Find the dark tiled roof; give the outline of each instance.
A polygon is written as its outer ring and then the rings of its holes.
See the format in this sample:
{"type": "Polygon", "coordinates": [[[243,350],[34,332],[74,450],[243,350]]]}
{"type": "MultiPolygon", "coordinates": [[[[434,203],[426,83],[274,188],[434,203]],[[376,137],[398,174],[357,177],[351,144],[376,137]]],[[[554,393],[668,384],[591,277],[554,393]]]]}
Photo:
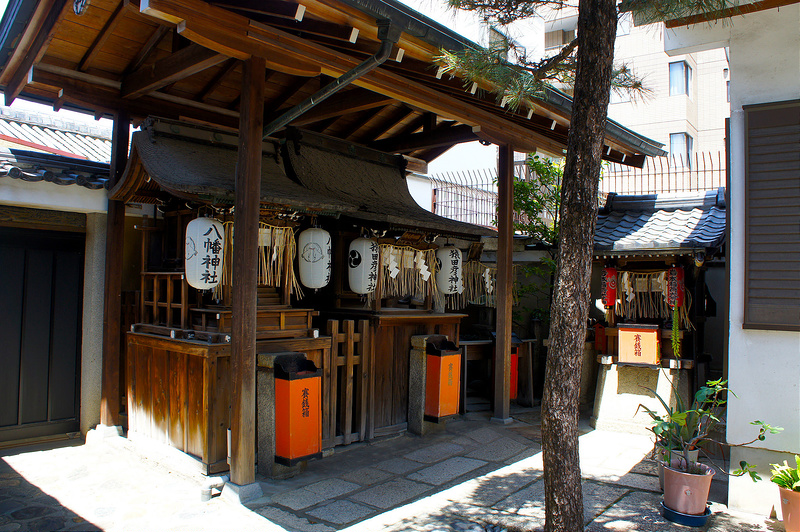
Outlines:
{"type": "Polygon", "coordinates": [[[610,194],[605,205],[598,216],[595,234],[595,252],[622,255],[669,252],[685,252],[718,248],[724,239],[726,222],[724,188],[718,191],[672,194],[626,196],[610,194]]]}
{"type": "Polygon", "coordinates": [[[109,175],[109,164],[37,152],[4,148],[0,148],[0,179],[9,178],[32,182],[43,181],[51,182],[60,185],[70,185],[75,184],[92,190],[106,188],[109,175]]]}

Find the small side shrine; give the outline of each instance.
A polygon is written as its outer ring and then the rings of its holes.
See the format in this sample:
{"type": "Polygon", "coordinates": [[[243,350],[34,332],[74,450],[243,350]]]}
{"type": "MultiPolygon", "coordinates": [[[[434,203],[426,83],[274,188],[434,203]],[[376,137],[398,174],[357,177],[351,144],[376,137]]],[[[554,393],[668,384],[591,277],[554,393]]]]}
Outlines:
{"type": "Polygon", "coordinates": [[[596,299],[597,323],[590,332],[594,337],[599,367],[593,422],[599,428],[604,426],[638,432],[648,428],[650,419],[639,407],[641,403],[657,410],[660,406],[650,389],[674,400],[677,394],[686,399],[708,379],[709,364],[714,354],[704,353],[705,323],[716,314],[716,304],[707,287],[706,274],[710,264],[722,262],[726,222],[724,189],[709,192],[628,196],[609,194],[599,213],[595,238],[595,270],[593,289],[596,299]]]}
{"type": "MultiPolygon", "coordinates": [[[[259,221],[256,349],[260,358],[271,353],[303,353],[321,372],[321,449],[404,431],[408,426],[409,394],[409,351],[413,335],[440,335],[457,343],[462,314],[455,312],[467,299],[487,298],[494,290],[494,272],[486,267],[478,276],[484,282],[474,283],[459,248],[477,244],[481,236],[496,234],[492,230],[439,217],[419,207],[408,192],[404,177],[405,159],[321,135],[292,129],[285,138],[264,140],[259,221]]],[[[199,458],[206,474],[226,470],[232,319],[231,292],[236,280],[231,274],[235,235],[233,202],[237,139],[234,135],[204,127],[151,117],[133,137],[131,153],[125,173],[110,194],[117,201],[159,204],[156,218],[143,224],[139,318],[127,335],[126,380],[129,434],[158,439],[199,458]]]]}

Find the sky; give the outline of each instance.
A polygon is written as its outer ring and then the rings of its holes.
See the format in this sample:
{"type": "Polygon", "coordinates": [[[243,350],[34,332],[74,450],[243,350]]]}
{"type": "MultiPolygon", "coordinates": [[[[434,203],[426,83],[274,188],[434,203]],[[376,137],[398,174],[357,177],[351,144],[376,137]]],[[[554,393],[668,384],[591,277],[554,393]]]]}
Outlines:
{"type": "MultiPolygon", "coordinates": [[[[497,167],[497,149],[495,145],[483,146],[476,141],[456,146],[430,163],[428,173],[435,174],[451,171],[475,170],[497,167]]],[[[456,12],[447,8],[445,0],[401,0],[412,8],[476,42],[485,42],[485,31],[473,15],[462,12],[456,12]]],[[[106,119],[95,120],[93,116],[61,109],[57,115],[74,122],[111,128],[111,121],[106,119]]],[[[11,109],[22,109],[53,114],[52,108],[17,98],[11,105],[11,109]]],[[[0,13],[4,13],[9,0],[0,0],[0,13]]]]}

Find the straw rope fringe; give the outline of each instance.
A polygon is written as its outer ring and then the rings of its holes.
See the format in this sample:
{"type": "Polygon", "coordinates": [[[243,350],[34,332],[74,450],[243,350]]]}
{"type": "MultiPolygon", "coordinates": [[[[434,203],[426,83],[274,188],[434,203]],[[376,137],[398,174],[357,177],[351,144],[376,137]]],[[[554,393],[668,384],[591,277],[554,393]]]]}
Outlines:
{"type": "MultiPolygon", "coordinates": [[[[261,286],[281,287],[283,280],[282,274],[286,258],[284,254],[289,253],[289,265],[288,279],[290,286],[290,293],[295,294],[297,298],[302,298],[302,290],[293,268],[294,260],[296,253],[296,242],[293,229],[289,227],[279,227],[259,222],[258,271],[257,283],[261,286]]],[[[232,267],[234,238],[232,221],[224,222],[225,234],[225,247],[222,272],[222,282],[215,287],[213,293],[214,299],[222,299],[223,286],[233,287],[232,267]]]]}
{"type": "MultiPolygon", "coordinates": [[[[615,313],[621,317],[635,320],[643,318],[671,320],[673,316],[673,309],[667,302],[667,290],[664,271],[648,272],[644,273],[623,271],[619,273],[617,302],[615,308],[615,313]]],[[[686,291],[684,305],[678,308],[678,316],[681,327],[686,330],[695,329],[689,317],[689,310],[692,304],[691,292],[686,291]]]]}

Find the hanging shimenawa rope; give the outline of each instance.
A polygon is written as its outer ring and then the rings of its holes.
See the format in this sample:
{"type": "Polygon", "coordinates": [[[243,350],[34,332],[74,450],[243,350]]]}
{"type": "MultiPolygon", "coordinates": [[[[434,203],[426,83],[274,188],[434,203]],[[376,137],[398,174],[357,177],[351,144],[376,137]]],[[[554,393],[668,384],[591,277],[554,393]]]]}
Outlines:
{"type": "MultiPolygon", "coordinates": [[[[497,308],[497,268],[487,266],[479,261],[468,261],[462,265],[462,278],[464,289],[461,294],[449,294],[445,296],[447,308],[453,310],[459,310],[465,308],[470,304],[474,304],[497,308]]],[[[512,292],[513,303],[515,306],[518,302],[517,286],[514,282],[512,292]]],[[[513,266],[513,275],[516,276],[517,266],[513,266]]]]}
{"type": "MultiPolygon", "coordinates": [[[[406,246],[396,246],[389,244],[379,244],[380,254],[379,267],[382,268],[381,291],[382,297],[396,297],[401,298],[409,295],[417,299],[423,300],[430,295],[435,300],[437,292],[435,285],[435,277],[432,269],[435,262],[435,250],[419,250],[406,246]],[[425,277],[425,271],[429,273],[426,281],[425,277]],[[425,270],[421,268],[422,264],[426,266],[425,270]]],[[[375,292],[371,292],[367,297],[367,304],[370,305],[374,302],[375,292]]]]}
{"type": "MultiPolygon", "coordinates": [[[[645,318],[669,320],[673,318],[673,307],[667,303],[666,294],[667,289],[666,276],[666,271],[660,271],[643,272],[623,271],[619,272],[617,303],[615,309],[616,315],[624,318],[636,320],[645,318]]],[[[687,291],[685,295],[685,304],[677,309],[678,322],[683,329],[690,330],[695,329],[689,318],[689,312],[692,302],[691,294],[687,291]]]]}
{"type": "MultiPolygon", "coordinates": [[[[288,278],[290,286],[290,293],[295,294],[298,298],[302,298],[302,290],[294,272],[293,264],[296,251],[296,243],[293,228],[274,226],[264,223],[259,223],[258,270],[257,284],[262,286],[281,287],[283,280],[283,269],[286,262],[285,254],[289,254],[288,261],[289,265],[288,278]]],[[[224,222],[225,234],[225,248],[222,275],[222,282],[214,288],[213,297],[217,299],[222,299],[222,285],[229,287],[233,285],[232,272],[233,248],[233,221],[224,222]]]]}

